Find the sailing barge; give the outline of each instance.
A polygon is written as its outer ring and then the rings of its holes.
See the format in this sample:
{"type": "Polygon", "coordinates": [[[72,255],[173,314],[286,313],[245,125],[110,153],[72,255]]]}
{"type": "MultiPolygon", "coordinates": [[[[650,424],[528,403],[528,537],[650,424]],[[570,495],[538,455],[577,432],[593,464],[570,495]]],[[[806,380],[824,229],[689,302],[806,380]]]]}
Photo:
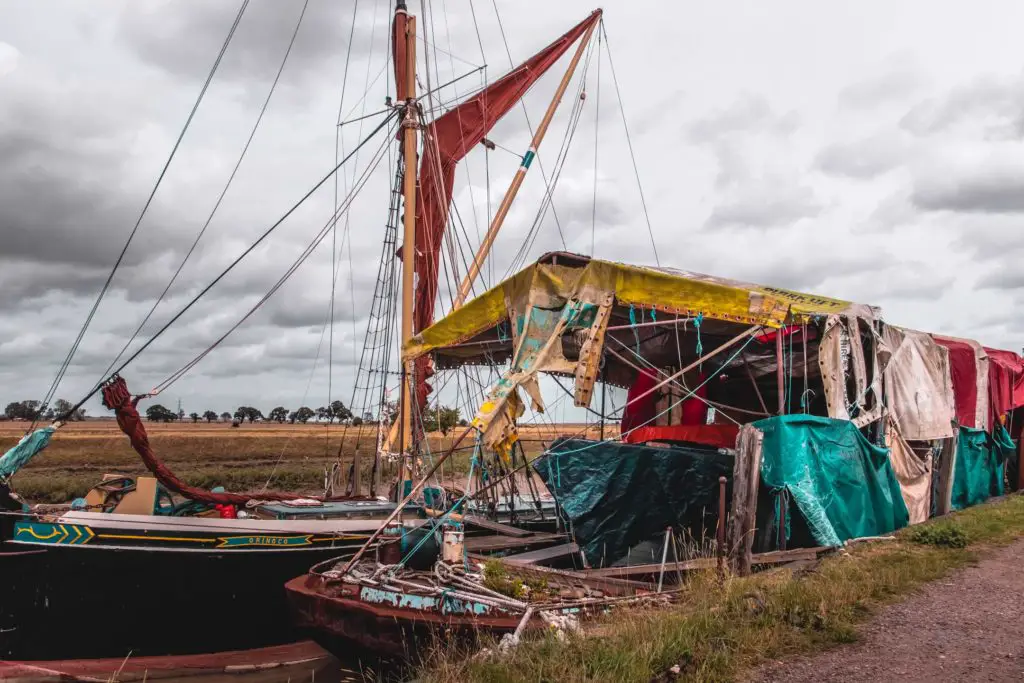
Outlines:
{"type": "MultiPolygon", "coordinates": [[[[284,582],[329,557],[344,557],[384,530],[385,520],[401,509],[400,534],[420,539],[436,533],[428,523],[428,505],[447,507],[442,485],[435,486],[433,496],[399,504],[375,499],[316,499],[296,493],[207,491],[186,485],[157,458],[135,406],[153,394],[132,395],[119,373],[166,329],[166,325],[68,413],[99,392],[154,478],[141,477],[123,487],[124,500],[87,501],[86,510],[30,511],[13,499],[5,506],[0,568],[5,576],[18,575],[0,589],[0,656],[28,659],[188,653],[275,643],[296,636],[285,617],[284,582]],[[73,623],[84,613],[102,615],[111,622],[103,629],[90,629],[58,643],[46,636],[64,624],[73,623]],[[230,514],[216,515],[215,509],[231,510],[230,514]]],[[[370,314],[378,326],[367,329],[366,347],[383,348],[377,336],[390,334],[397,303],[390,298],[396,290],[395,247],[399,214],[396,198],[406,194],[405,231],[405,244],[417,246],[402,262],[402,341],[431,324],[437,291],[441,239],[451,198],[453,166],[576,40],[595,26],[595,14],[520,67],[432,124],[433,141],[423,146],[422,173],[417,174],[417,132],[422,111],[415,94],[415,40],[405,40],[406,5],[396,2],[396,63],[404,70],[407,57],[414,66],[400,77],[397,103],[367,139],[394,131],[401,120],[404,157],[396,172],[381,258],[381,270],[370,314]],[[417,184],[434,205],[416,201],[417,184]],[[414,231],[418,213],[422,229],[414,231]]],[[[402,382],[399,416],[386,438],[378,438],[374,471],[387,459],[399,462],[397,498],[414,471],[413,454],[422,435],[423,393],[402,382]]],[[[549,528],[554,524],[553,508],[532,489],[529,499],[512,488],[484,503],[462,496],[462,511],[490,516],[490,523],[510,522],[549,528]]],[[[7,454],[4,481],[44,448],[67,414],[51,426],[33,432],[7,454]]],[[[425,380],[425,369],[406,368],[406,376],[425,380]]],[[[335,222],[349,209],[351,196],[338,207],[335,222]]],[[[167,382],[179,377],[212,349],[208,349],[167,382]]],[[[376,377],[390,377],[386,356],[376,377]]],[[[349,155],[313,191],[340,169],[349,155]]],[[[235,265],[231,265],[211,283],[211,287],[235,265]]],[[[198,300],[200,293],[171,322],[198,300]]],[[[329,233],[323,231],[311,250],[329,233]]]]}

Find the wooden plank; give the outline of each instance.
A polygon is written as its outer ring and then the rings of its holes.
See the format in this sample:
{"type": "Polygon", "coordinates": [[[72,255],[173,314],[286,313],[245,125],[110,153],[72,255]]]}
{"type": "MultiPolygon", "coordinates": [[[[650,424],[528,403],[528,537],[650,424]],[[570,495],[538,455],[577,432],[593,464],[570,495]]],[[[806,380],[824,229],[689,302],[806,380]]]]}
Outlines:
{"type": "MultiPolygon", "coordinates": [[[[833,549],[823,547],[803,548],[785,551],[774,551],[751,556],[751,566],[757,566],[814,560],[822,553],[833,549]]],[[[582,573],[592,577],[622,577],[646,575],[652,575],[660,573],[662,567],[661,563],[652,563],[625,567],[612,567],[599,569],[587,570],[582,573]]],[[[696,558],[677,563],[666,561],[665,566],[666,573],[675,571],[677,567],[681,571],[689,571],[715,568],[716,558],[696,558]]]]}
{"type": "Polygon", "coordinates": [[[571,556],[579,552],[579,546],[573,542],[563,544],[517,554],[506,556],[503,561],[512,564],[533,565],[542,563],[571,556]]]}
{"type": "MultiPolygon", "coordinates": [[[[630,576],[651,575],[661,573],[662,563],[647,564],[586,570],[585,575],[592,577],[614,577],[621,578],[630,576]]],[[[701,569],[713,569],[716,565],[716,558],[697,558],[677,563],[673,562],[666,562],[664,567],[667,574],[677,571],[689,571],[701,569]]]]}
{"type": "Polygon", "coordinates": [[[523,538],[512,538],[496,536],[485,536],[465,539],[465,547],[467,552],[482,553],[496,552],[506,550],[513,550],[517,548],[524,548],[535,545],[548,544],[555,544],[566,541],[566,536],[562,534],[534,534],[523,538]]]}
{"type": "MultiPolygon", "coordinates": [[[[656,585],[647,582],[608,577],[602,577],[592,576],[585,571],[578,571],[552,568],[533,565],[514,565],[514,574],[534,578],[547,578],[552,583],[563,583],[568,584],[579,582],[610,594],[620,594],[635,591],[645,591],[652,592],[656,590],[656,585]]],[[[493,559],[487,556],[475,554],[466,554],[470,562],[485,563],[493,559]]]]}
{"type": "Polygon", "coordinates": [[[466,515],[463,520],[466,525],[473,526],[491,531],[501,535],[522,538],[533,535],[534,532],[527,530],[504,524],[475,515],[466,515]]]}

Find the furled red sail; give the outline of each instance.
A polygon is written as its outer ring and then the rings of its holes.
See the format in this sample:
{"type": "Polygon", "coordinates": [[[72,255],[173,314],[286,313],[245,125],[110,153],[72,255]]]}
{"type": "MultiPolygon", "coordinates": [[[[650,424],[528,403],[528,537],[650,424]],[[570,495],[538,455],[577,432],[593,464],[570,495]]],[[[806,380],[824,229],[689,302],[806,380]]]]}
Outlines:
{"type": "MultiPolygon", "coordinates": [[[[414,331],[419,332],[433,323],[435,302],[437,295],[441,244],[449,213],[457,164],[525,94],[530,88],[601,16],[601,10],[596,10],[562,36],[518,67],[479,93],[429,124],[425,132],[418,187],[415,269],[417,275],[414,299],[414,331]]],[[[422,410],[431,389],[426,381],[432,373],[428,357],[424,356],[416,360],[416,397],[422,410]]],[[[396,81],[404,84],[404,59],[399,59],[397,38],[395,44],[396,81]]],[[[395,33],[397,37],[400,23],[404,26],[404,14],[396,14],[395,33]]],[[[523,162],[527,167],[532,160],[535,150],[529,150],[523,162]]]]}

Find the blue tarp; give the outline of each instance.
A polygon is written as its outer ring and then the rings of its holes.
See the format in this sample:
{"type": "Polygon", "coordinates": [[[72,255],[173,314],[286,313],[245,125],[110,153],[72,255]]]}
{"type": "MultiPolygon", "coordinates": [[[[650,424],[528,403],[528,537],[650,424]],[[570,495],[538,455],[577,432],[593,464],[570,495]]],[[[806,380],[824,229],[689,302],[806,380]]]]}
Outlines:
{"type": "Polygon", "coordinates": [[[994,434],[990,435],[983,430],[961,427],[958,438],[951,503],[952,510],[958,510],[981,503],[991,497],[1002,495],[1004,491],[1004,461],[1014,453],[1014,445],[1005,427],[999,425],[994,434]]]}
{"type": "Polygon", "coordinates": [[[38,429],[22,438],[17,444],[0,457],[0,479],[6,479],[12,476],[48,445],[55,428],[50,426],[38,429]]]}
{"type": "Polygon", "coordinates": [[[775,491],[785,490],[803,517],[816,543],[822,546],[836,546],[848,539],[887,533],[908,525],[909,517],[887,449],[872,445],[850,421],[803,415],[788,415],[760,420],[754,425],[764,433],[761,469],[762,483],[775,491]]]}
{"type": "Polygon", "coordinates": [[[578,439],[561,439],[552,444],[548,452],[533,461],[533,466],[559,504],[563,514],[570,521],[573,534],[592,566],[608,566],[625,556],[631,548],[644,541],[662,538],[666,527],[688,530],[696,538],[713,537],[717,516],[719,476],[732,477],[733,457],[708,447],[676,446],[665,448],[578,439]]]}

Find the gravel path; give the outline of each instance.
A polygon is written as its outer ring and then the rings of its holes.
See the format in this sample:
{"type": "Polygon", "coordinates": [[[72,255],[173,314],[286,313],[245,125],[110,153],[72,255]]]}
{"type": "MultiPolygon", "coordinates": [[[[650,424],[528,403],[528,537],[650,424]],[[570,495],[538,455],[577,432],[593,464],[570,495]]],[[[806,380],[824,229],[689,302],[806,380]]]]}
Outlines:
{"type": "Polygon", "coordinates": [[[810,657],[774,663],[756,671],[752,680],[766,682],[869,681],[873,683],[900,681],[938,683],[945,681],[1024,681],[1024,539],[1013,544],[988,555],[975,566],[962,570],[931,584],[904,602],[884,608],[878,616],[860,629],[860,640],[855,644],[838,648],[810,657]]]}

